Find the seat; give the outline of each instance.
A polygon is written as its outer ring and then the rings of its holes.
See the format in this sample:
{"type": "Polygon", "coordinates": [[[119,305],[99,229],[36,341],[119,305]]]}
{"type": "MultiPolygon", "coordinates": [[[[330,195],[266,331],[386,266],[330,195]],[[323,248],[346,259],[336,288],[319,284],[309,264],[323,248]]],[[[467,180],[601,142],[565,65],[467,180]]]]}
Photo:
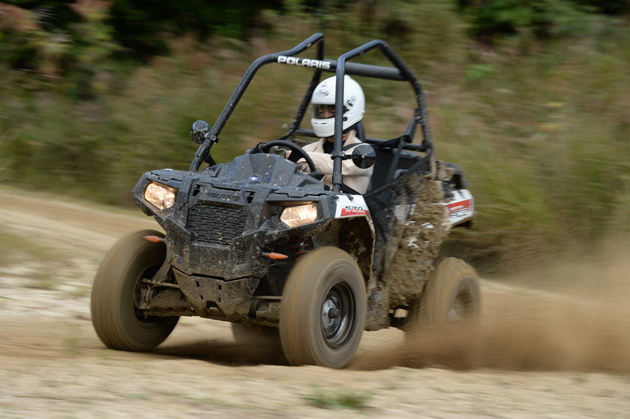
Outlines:
{"type": "Polygon", "coordinates": [[[368,188],[368,192],[379,188],[389,183],[393,180],[402,175],[407,170],[402,170],[397,168],[403,148],[404,143],[403,136],[394,139],[377,143],[371,143],[376,153],[376,159],[372,176],[368,188]]]}

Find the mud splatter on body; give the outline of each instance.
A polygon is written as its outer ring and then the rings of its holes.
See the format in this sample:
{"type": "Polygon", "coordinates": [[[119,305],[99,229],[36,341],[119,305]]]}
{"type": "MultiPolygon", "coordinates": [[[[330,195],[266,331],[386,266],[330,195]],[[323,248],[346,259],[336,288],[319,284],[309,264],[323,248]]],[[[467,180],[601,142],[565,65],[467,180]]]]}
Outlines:
{"type": "Polygon", "coordinates": [[[445,218],[445,207],[441,204],[443,196],[440,181],[427,181],[422,191],[410,215],[401,240],[398,246],[397,252],[383,278],[389,294],[390,307],[397,307],[406,306],[412,301],[420,296],[426,282],[430,277],[434,268],[434,264],[439,252],[439,247],[448,234],[449,230],[448,224],[444,222],[445,218]]]}

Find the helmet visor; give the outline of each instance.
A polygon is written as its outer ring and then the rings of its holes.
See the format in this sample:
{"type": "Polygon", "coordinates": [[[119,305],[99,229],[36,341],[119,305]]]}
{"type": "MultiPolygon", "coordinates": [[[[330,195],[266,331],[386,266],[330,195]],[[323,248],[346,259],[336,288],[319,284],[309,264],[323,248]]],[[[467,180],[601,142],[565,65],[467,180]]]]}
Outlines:
{"type": "MultiPolygon", "coordinates": [[[[335,104],[313,104],[313,117],[317,119],[322,119],[333,118],[335,115],[335,104]]],[[[348,110],[344,105],[343,110],[344,115],[348,110]]]]}

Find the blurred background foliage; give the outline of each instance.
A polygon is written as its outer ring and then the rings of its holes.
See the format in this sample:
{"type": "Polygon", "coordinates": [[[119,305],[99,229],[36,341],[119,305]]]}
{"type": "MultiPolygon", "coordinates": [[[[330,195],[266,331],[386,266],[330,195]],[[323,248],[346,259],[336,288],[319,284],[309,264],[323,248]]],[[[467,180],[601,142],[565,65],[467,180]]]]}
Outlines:
{"type": "MultiPolygon", "coordinates": [[[[229,2],[132,0],[6,1],[0,4],[0,182],[22,188],[46,190],[118,205],[132,205],[130,190],[143,172],[157,168],[188,169],[196,148],[186,134],[196,119],[216,120],[249,64],[260,55],[289,48],[319,30],[326,33],[327,57],[332,58],[374,38],[386,39],[418,76],[425,88],[438,158],[460,164],[467,175],[480,212],[475,229],[453,232],[445,250],[471,259],[487,270],[518,268],[514,261],[538,258],[581,247],[588,250],[610,236],[628,231],[630,190],[630,0],[246,0],[229,2]]],[[[309,72],[287,66],[267,66],[260,71],[212,151],[216,160],[224,163],[260,141],[274,140],[283,134],[282,124],[290,121],[310,78],[309,72]]],[[[367,95],[366,130],[371,137],[392,138],[402,132],[412,114],[413,95],[406,84],[358,78],[367,95]]],[[[361,58],[361,62],[387,64],[376,52],[361,58]]]]}

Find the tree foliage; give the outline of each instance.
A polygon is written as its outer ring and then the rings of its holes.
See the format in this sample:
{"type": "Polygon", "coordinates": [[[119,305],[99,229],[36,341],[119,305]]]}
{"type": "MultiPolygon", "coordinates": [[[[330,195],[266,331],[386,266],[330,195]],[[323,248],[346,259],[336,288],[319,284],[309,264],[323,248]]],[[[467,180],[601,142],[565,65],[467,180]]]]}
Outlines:
{"type": "Polygon", "coordinates": [[[283,0],[254,0],[224,1],[182,0],[175,2],[166,2],[158,0],[115,0],[112,4],[112,15],[111,24],[115,28],[117,41],[123,46],[137,53],[148,55],[167,52],[167,46],[162,35],[165,33],[182,34],[191,32],[203,39],[212,34],[216,34],[235,39],[246,39],[252,34],[252,30],[260,24],[259,15],[261,10],[283,10],[283,0]]]}
{"type": "Polygon", "coordinates": [[[473,35],[490,40],[496,34],[512,34],[526,28],[532,30],[539,36],[569,35],[581,32],[585,27],[585,19],[587,15],[596,13],[613,14],[622,14],[628,11],[630,4],[627,0],[459,0],[460,10],[467,15],[471,22],[473,35]]]}
{"type": "Polygon", "coordinates": [[[444,35],[443,30],[456,26],[449,22],[444,26],[443,18],[456,19],[458,14],[467,20],[472,34],[478,38],[490,40],[497,35],[513,34],[525,29],[531,30],[538,36],[561,36],[583,32],[587,16],[598,13],[619,15],[630,12],[630,0],[441,0],[435,1],[413,0],[242,0],[230,2],[209,2],[201,0],[182,0],[175,2],[152,0],[10,0],[0,4],[0,62],[10,67],[41,71],[50,77],[70,73],[82,79],[78,84],[85,86],[93,69],[110,57],[118,61],[146,62],[151,56],[168,53],[167,35],[193,34],[202,40],[213,34],[241,40],[249,39],[259,29],[265,27],[264,11],[271,10],[282,13],[292,13],[298,10],[319,20],[326,26],[340,16],[360,34],[405,40],[413,44],[413,34],[434,32],[438,38],[444,35]]]}

